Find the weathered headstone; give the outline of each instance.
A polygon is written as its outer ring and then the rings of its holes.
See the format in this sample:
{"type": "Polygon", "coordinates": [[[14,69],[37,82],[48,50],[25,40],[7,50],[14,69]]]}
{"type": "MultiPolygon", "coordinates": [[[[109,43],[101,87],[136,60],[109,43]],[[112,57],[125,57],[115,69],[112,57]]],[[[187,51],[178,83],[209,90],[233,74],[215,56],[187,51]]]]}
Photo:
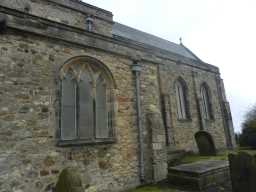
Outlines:
{"type": "Polygon", "coordinates": [[[212,138],[210,134],[204,131],[200,131],[195,134],[195,137],[199,151],[200,155],[216,155],[216,149],[212,138]]]}
{"type": "Polygon", "coordinates": [[[0,33],[4,32],[5,31],[7,26],[6,25],[7,21],[5,20],[7,20],[5,15],[1,14],[0,15],[0,33]]]}
{"type": "Polygon", "coordinates": [[[73,168],[65,168],[61,173],[59,177],[59,179],[56,185],[55,192],[84,192],[83,188],[82,187],[82,182],[77,170],[73,168]]]}
{"type": "Polygon", "coordinates": [[[229,154],[230,173],[231,177],[233,192],[255,192],[256,190],[256,157],[245,152],[241,152],[237,154],[229,154]]]}

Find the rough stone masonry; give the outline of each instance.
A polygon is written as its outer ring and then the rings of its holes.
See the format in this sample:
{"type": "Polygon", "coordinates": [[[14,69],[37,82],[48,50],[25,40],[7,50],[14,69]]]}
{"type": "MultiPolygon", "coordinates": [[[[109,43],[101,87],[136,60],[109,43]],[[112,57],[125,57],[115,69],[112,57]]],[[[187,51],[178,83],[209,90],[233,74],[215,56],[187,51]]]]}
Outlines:
{"type": "Polygon", "coordinates": [[[114,22],[112,13],[77,0],[1,0],[0,5],[0,144],[0,192],[19,192],[52,191],[62,170],[69,167],[79,170],[85,191],[120,191],[140,185],[165,179],[167,175],[167,150],[175,150],[198,151],[194,135],[199,131],[205,131],[213,140],[217,150],[235,146],[231,114],[218,68],[202,61],[198,57],[182,44],[176,44],[118,23],[114,22]]]}

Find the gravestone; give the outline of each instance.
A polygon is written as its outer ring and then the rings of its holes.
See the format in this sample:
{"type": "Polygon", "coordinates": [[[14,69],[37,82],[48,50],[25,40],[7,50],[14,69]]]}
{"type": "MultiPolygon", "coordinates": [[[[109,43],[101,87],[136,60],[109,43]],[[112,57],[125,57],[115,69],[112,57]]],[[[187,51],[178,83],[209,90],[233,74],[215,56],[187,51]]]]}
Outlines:
{"type": "Polygon", "coordinates": [[[212,155],[216,155],[216,149],[212,138],[210,134],[204,131],[200,131],[195,134],[195,137],[196,141],[199,151],[200,155],[210,156],[212,155]]]}
{"type": "Polygon", "coordinates": [[[200,161],[192,163],[177,165],[178,166],[169,167],[168,178],[168,182],[179,187],[185,188],[192,191],[213,192],[220,192],[223,190],[217,190],[226,184],[225,192],[230,192],[230,187],[229,166],[227,161],[223,160],[206,160],[204,161],[200,161]]]}
{"type": "Polygon", "coordinates": [[[7,25],[6,20],[6,16],[2,14],[0,14],[0,33],[3,33],[6,29],[7,26],[6,23],[7,25]]]}
{"type": "Polygon", "coordinates": [[[59,177],[59,179],[56,185],[55,192],[84,192],[83,188],[82,187],[82,182],[77,170],[73,168],[65,168],[61,173],[59,177]]]}
{"type": "Polygon", "coordinates": [[[241,152],[237,154],[229,154],[230,173],[231,177],[233,192],[255,192],[256,190],[256,157],[245,152],[241,152]]]}

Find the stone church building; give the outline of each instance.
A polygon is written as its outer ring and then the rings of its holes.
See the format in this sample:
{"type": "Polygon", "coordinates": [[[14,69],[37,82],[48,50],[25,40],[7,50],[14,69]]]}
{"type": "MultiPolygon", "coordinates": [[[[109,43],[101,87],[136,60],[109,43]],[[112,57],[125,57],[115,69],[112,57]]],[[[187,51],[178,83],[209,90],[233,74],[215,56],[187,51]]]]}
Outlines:
{"type": "Polygon", "coordinates": [[[62,170],[67,167],[73,167],[79,171],[85,191],[120,191],[135,187],[141,184],[159,181],[167,178],[167,160],[169,152],[180,150],[198,152],[200,148],[195,136],[199,131],[211,139],[217,150],[234,147],[234,138],[231,114],[218,68],[204,62],[182,44],[176,44],[160,38],[113,21],[113,13],[77,0],[0,0],[0,7],[0,192],[41,192],[52,191],[62,170]]]}

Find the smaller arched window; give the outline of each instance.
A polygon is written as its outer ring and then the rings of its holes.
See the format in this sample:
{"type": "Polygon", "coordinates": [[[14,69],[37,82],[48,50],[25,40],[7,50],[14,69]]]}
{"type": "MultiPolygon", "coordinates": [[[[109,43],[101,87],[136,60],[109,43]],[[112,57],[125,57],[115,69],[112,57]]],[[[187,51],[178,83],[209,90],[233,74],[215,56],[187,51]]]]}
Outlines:
{"type": "Polygon", "coordinates": [[[186,84],[184,80],[180,78],[175,83],[176,100],[177,106],[177,118],[180,119],[188,119],[190,118],[189,107],[187,97],[187,88],[186,84]]]}
{"type": "Polygon", "coordinates": [[[202,104],[203,116],[204,118],[210,120],[208,119],[213,119],[212,105],[211,103],[210,90],[207,84],[205,83],[203,83],[201,87],[201,92],[202,104]]]}

